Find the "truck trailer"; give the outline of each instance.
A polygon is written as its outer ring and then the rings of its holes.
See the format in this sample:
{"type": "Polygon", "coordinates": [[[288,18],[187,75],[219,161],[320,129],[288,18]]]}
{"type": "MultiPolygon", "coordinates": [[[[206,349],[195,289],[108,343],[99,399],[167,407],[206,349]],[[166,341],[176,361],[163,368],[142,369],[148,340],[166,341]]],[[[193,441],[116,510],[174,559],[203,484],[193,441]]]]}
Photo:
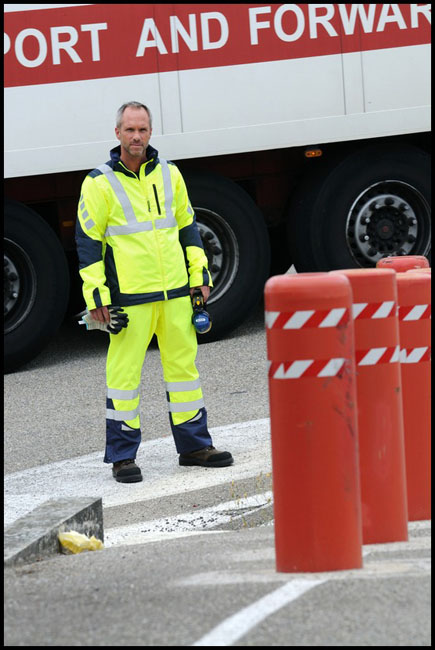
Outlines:
{"type": "Polygon", "coordinates": [[[153,115],[152,143],[161,157],[175,162],[184,176],[212,274],[214,286],[207,304],[214,326],[202,339],[211,340],[225,336],[239,326],[261,299],[265,281],[272,274],[284,272],[293,265],[298,272],[325,271],[339,268],[372,267],[385,255],[430,254],[430,4],[247,4],[6,4],[4,19],[5,139],[4,307],[5,317],[5,371],[15,370],[36,356],[56,332],[66,315],[84,308],[74,236],[80,187],[87,173],[109,159],[109,150],[118,144],[114,132],[116,110],[127,101],[138,101],[150,107],[153,115]]]}

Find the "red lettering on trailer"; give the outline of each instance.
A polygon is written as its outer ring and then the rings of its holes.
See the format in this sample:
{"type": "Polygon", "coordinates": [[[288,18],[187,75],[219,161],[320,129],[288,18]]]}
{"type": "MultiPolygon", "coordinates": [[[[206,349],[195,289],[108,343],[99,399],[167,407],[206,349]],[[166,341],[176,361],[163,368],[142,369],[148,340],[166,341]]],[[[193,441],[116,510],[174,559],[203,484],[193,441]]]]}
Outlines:
{"type": "Polygon", "coordinates": [[[201,4],[166,5],[162,4],[97,4],[82,6],[10,12],[5,12],[5,87],[53,83],[263,62],[408,46],[430,43],[430,4],[303,4],[299,5],[201,4]]]}

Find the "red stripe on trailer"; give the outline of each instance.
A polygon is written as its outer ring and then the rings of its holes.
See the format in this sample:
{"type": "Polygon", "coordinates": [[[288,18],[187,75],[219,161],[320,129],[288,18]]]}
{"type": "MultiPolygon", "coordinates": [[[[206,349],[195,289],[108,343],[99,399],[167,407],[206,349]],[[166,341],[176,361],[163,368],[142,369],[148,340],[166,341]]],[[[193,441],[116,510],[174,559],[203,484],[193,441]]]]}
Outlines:
{"type": "Polygon", "coordinates": [[[257,63],[305,58],[419,45],[431,43],[429,10],[423,5],[402,4],[346,5],[300,5],[214,4],[107,4],[93,4],[7,12],[4,16],[5,48],[5,87],[77,81],[257,63]],[[388,13],[394,7],[394,15],[388,13]]]}

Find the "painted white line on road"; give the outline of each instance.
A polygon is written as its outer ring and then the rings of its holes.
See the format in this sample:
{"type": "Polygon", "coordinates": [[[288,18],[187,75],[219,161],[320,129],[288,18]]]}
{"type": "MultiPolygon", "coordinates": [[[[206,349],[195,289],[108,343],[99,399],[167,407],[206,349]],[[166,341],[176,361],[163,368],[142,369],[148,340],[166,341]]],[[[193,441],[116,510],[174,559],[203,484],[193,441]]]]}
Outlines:
{"type": "MultiPolygon", "coordinates": [[[[273,491],[262,493],[239,498],[209,507],[151,520],[145,520],[132,524],[109,528],[105,532],[105,547],[139,544],[155,541],[155,535],[174,533],[183,536],[183,532],[205,532],[213,529],[220,525],[228,524],[272,505],[273,501],[273,491]],[[244,511],[240,514],[235,514],[239,511],[244,511]]],[[[420,536],[422,537],[411,537],[409,541],[381,544],[364,545],[362,549],[363,557],[376,553],[385,552],[393,553],[404,551],[425,550],[431,548],[431,537],[420,536]]],[[[239,561],[244,561],[251,557],[248,551],[240,554],[239,561]]]]}
{"type": "Polygon", "coordinates": [[[178,530],[173,532],[168,532],[160,531],[149,533],[145,535],[138,535],[136,539],[133,537],[128,537],[123,543],[122,541],[118,544],[114,544],[107,540],[106,535],[104,541],[104,547],[107,548],[115,546],[123,546],[139,544],[142,545],[154,542],[169,541],[189,536],[220,534],[229,532],[225,530],[196,530],[192,531],[184,530],[178,530]]]}
{"type": "Polygon", "coordinates": [[[272,501],[272,490],[262,494],[258,494],[219,504],[193,512],[180,513],[174,516],[170,516],[148,521],[143,521],[135,524],[109,528],[104,535],[104,543],[105,547],[146,543],[153,534],[165,532],[201,531],[208,530],[241,518],[269,506],[272,501]],[[232,514],[241,510],[245,511],[241,514],[232,514]]]}
{"type": "Polygon", "coordinates": [[[4,479],[4,522],[6,527],[46,501],[59,498],[83,496],[102,497],[104,508],[145,501],[192,491],[241,480],[271,471],[270,430],[270,420],[267,418],[209,429],[216,447],[230,450],[234,457],[234,465],[222,468],[182,467],[178,465],[178,458],[172,436],[142,442],[137,455],[137,462],[141,467],[144,481],[140,483],[120,484],[113,479],[110,465],[102,463],[103,451],[36,467],[6,475],[4,479]]]}
{"type": "Polygon", "coordinates": [[[193,646],[226,646],[231,645],[247,634],[252,629],[269,616],[286,605],[302,596],[303,594],[326,581],[321,579],[297,579],[287,583],[226,619],[207,634],[198,640],[193,646]]]}

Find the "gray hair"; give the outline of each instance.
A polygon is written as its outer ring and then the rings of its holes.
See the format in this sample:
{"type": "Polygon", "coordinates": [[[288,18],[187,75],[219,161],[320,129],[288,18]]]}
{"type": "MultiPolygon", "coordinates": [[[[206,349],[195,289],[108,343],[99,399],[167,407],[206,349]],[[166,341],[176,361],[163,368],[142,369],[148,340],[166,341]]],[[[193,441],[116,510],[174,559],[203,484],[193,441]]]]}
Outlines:
{"type": "Polygon", "coordinates": [[[145,109],[149,117],[150,127],[152,127],[152,117],[150,109],[145,105],[139,102],[135,101],[131,101],[123,104],[118,110],[116,116],[116,125],[118,129],[120,128],[124,111],[128,107],[139,109],[145,109]]]}

